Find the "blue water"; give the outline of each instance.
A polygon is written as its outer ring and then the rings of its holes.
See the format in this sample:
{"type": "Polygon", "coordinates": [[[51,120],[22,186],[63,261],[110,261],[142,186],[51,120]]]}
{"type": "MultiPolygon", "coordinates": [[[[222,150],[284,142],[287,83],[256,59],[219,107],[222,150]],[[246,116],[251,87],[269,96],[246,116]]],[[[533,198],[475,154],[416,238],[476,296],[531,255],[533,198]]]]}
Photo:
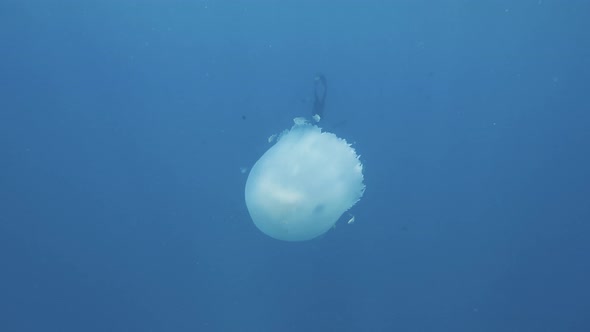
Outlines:
{"type": "Polygon", "coordinates": [[[287,1],[147,1],[141,0],[63,1],[1,0],[0,5],[0,331],[376,331],[590,331],[590,90],[590,2],[580,0],[470,1],[287,1]],[[357,217],[354,224],[343,223],[317,240],[295,243],[281,242],[264,235],[252,224],[242,196],[247,175],[239,170],[252,165],[269,146],[266,138],[291,126],[292,117],[311,115],[313,78],[320,71],[330,84],[322,127],[354,143],[364,165],[366,196],[350,211],[357,217]]]}

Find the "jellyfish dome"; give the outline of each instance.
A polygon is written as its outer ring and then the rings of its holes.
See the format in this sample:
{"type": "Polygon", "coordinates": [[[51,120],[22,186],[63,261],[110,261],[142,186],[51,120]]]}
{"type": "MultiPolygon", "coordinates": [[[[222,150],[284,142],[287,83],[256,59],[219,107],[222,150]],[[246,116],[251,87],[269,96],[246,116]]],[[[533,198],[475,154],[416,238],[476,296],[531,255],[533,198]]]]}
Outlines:
{"type": "Polygon", "coordinates": [[[276,239],[288,241],[301,241],[313,239],[329,230],[336,223],[343,213],[350,209],[362,196],[364,192],[362,165],[356,152],[345,140],[306,122],[296,121],[295,125],[289,130],[283,133],[278,140],[255,164],[250,171],[245,188],[245,200],[250,215],[257,228],[267,235],[276,239]]]}

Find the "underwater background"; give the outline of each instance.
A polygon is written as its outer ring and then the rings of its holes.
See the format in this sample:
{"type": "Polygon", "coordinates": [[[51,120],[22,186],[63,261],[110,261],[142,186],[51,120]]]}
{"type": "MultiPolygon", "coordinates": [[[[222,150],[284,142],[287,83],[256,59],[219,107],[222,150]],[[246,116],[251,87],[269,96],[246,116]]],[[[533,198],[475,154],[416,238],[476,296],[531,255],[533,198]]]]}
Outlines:
{"type": "Polygon", "coordinates": [[[590,31],[590,2],[581,0],[310,1],[306,0],[196,1],[115,0],[89,1],[0,0],[0,331],[590,331],[590,31]],[[281,242],[264,235],[253,225],[243,200],[248,168],[271,146],[266,138],[290,127],[295,116],[311,116],[314,75],[324,73],[329,86],[322,127],[353,143],[364,165],[366,193],[350,212],[357,218],[353,225],[341,220],[335,229],[309,242],[281,242]]]}

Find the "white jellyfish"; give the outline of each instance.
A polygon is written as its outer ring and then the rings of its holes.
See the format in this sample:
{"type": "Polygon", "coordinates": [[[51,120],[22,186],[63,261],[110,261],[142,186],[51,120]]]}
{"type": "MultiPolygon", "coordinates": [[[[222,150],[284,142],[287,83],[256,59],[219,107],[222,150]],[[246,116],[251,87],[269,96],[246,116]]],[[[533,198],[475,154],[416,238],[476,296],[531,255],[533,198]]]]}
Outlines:
{"type": "Polygon", "coordinates": [[[245,199],[248,210],[256,226],[264,233],[276,239],[290,241],[302,241],[314,238],[326,232],[337,222],[341,215],[352,207],[362,196],[364,192],[362,165],[354,149],[344,140],[331,133],[323,132],[317,126],[301,121],[295,121],[295,125],[279,137],[277,142],[257,161],[250,171],[245,188],[245,199]]]}

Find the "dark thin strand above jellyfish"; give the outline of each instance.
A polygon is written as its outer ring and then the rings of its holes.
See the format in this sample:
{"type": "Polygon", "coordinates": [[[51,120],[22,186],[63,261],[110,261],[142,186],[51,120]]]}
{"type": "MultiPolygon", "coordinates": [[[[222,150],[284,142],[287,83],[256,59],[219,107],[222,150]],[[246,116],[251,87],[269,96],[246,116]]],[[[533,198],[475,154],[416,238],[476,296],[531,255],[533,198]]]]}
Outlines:
{"type": "Polygon", "coordinates": [[[320,73],[315,76],[314,83],[314,101],[313,105],[312,116],[318,116],[323,119],[323,114],[325,106],[325,102],[327,94],[327,80],[323,74],[320,73]]]}

